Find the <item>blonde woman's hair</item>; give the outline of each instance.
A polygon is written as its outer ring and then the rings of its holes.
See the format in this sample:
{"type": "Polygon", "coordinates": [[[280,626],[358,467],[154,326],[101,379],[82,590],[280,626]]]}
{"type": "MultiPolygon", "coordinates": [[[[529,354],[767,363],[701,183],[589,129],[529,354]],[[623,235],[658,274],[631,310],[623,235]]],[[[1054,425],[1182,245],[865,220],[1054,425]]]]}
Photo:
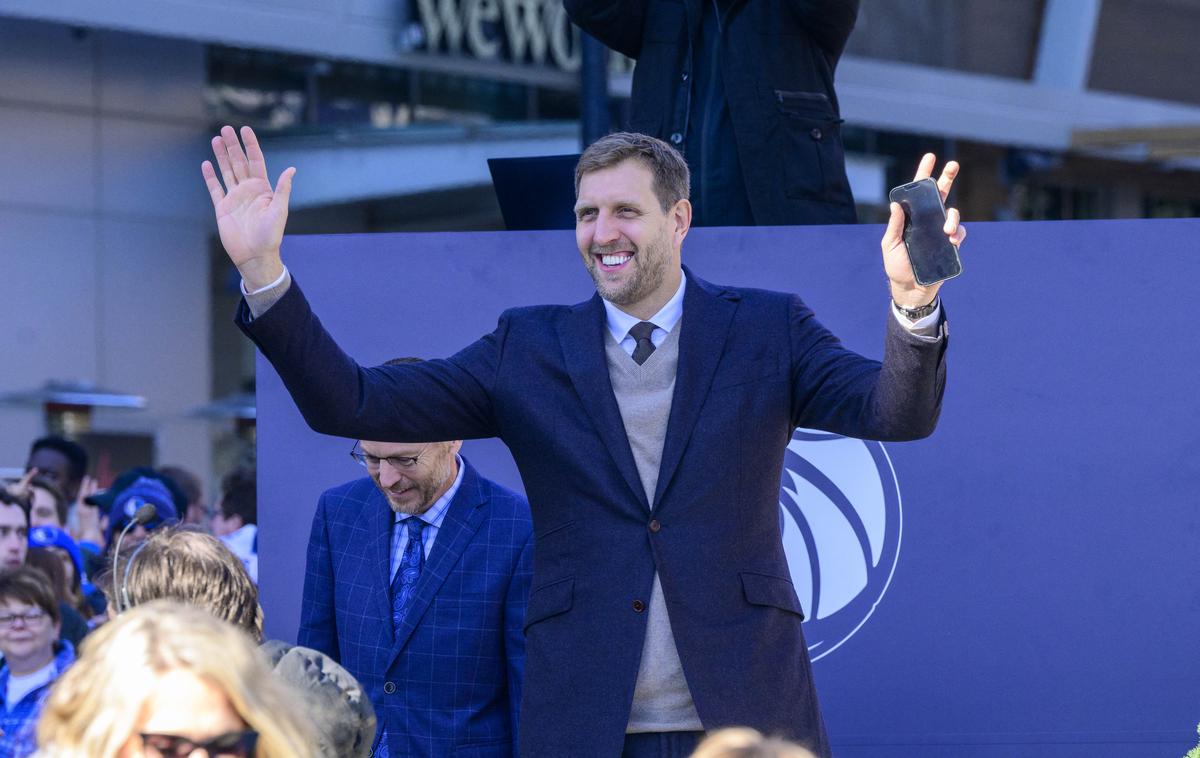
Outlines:
{"type": "Polygon", "coordinates": [[[815,758],[813,753],[802,747],[778,738],[767,738],[757,731],[749,728],[727,728],[714,733],[704,740],[690,758],[815,758]]]}
{"type": "MultiPolygon", "coordinates": [[[[134,549],[123,553],[113,571],[116,577],[117,597],[109,597],[110,608],[122,610],[155,600],[169,599],[200,607],[213,615],[242,629],[256,641],[262,639],[262,616],[257,589],[238,557],[218,538],[188,527],[172,527],[156,530],[134,549]]],[[[111,596],[113,584],[110,576],[100,584],[111,596]]]]}
{"type": "Polygon", "coordinates": [[[219,688],[248,727],[260,733],[255,758],[317,758],[314,738],[303,715],[303,707],[270,670],[252,641],[241,631],[198,608],[169,601],[155,601],[131,609],[86,637],[81,646],[78,660],[52,687],[38,726],[39,758],[112,758],[135,731],[141,710],[165,672],[187,670],[219,688]]]}

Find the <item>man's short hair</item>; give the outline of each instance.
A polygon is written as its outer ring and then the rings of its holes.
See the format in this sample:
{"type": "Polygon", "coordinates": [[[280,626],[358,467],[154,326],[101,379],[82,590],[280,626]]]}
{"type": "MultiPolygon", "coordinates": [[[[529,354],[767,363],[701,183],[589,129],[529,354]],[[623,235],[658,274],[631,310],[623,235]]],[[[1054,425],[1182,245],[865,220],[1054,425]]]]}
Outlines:
{"type": "Polygon", "coordinates": [[[67,460],[69,464],[69,472],[71,479],[77,481],[82,480],[86,474],[88,463],[88,455],[84,448],[77,443],[59,436],[52,435],[37,439],[32,443],[29,454],[31,458],[39,449],[50,449],[62,454],[67,460]]]}
{"type": "Polygon", "coordinates": [[[0,572],[0,602],[10,602],[15,601],[37,607],[46,612],[54,623],[59,622],[61,617],[57,598],[51,581],[43,571],[30,566],[22,566],[6,572],[0,572]]]}
{"type": "Polygon", "coordinates": [[[234,516],[239,516],[245,524],[257,524],[257,513],[256,474],[255,470],[247,468],[238,468],[226,475],[222,481],[221,488],[220,510],[222,517],[227,518],[234,516]]]}
{"type": "Polygon", "coordinates": [[[27,528],[30,524],[31,518],[31,510],[30,503],[19,497],[8,492],[2,482],[0,482],[0,507],[18,507],[24,514],[25,521],[27,528]]]}
{"type": "MultiPolygon", "coordinates": [[[[170,599],[199,607],[247,632],[257,641],[262,636],[262,618],[257,589],[238,557],[217,537],[186,527],[169,527],[151,533],[135,550],[122,554],[118,564],[113,567],[119,598],[109,598],[110,607],[126,610],[130,607],[161,599],[170,599]]],[[[113,592],[110,578],[100,583],[107,593],[113,592]]]]}
{"type": "Polygon", "coordinates": [[[68,514],[69,504],[61,488],[49,479],[40,475],[36,475],[30,481],[31,487],[39,488],[50,494],[54,500],[57,517],[60,525],[66,525],[68,520],[68,514]]]}
{"type": "Polygon", "coordinates": [[[581,156],[575,170],[575,191],[577,197],[582,177],[586,174],[613,167],[631,158],[641,161],[653,176],[653,189],[664,213],[678,201],[689,197],[690,177],[688,166],[682,156],[666,142],[647,135],[627,132],[617,132],[601,138],[586,149],[581,156]]]}

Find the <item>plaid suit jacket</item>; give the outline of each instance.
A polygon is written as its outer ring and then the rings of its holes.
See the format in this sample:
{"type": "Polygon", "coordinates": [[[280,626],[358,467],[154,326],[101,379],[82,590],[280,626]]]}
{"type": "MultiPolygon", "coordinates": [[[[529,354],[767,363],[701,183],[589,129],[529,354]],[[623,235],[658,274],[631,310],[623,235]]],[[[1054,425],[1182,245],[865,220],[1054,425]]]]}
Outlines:
{"type": "Polygon", "coordinates": [[[532,528],[526,499],[482,477],[464,460],[464,478],[448,509],[417,585],[416,596],[401,628],[394,634],[389,593],[389,554],[394,513],[369,477],[356,480],[324,492],[315,513],[308,550],[299,644],[327,653],[358,678],[368,693],[379,719],[377,741],[386,729],[390,756],[470,756],[504,758],[515,755],[524,658],[523,624],[531,574],[532,528]]]}

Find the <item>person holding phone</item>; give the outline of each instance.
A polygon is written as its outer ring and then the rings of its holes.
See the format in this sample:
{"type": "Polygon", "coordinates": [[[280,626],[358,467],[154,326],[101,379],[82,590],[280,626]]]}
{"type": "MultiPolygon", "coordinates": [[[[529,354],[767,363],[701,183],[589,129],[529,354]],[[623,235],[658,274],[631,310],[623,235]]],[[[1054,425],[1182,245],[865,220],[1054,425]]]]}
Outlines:
{"type": "MultiPolygon", "coordinates": [[[[928,436],[936,425],[945,379],[946,330],[937,297],[940,285],[916,283],[903,240],[904,213],[895,205],[881,245],[893,301],[882,363],[848,351],[795,295],[711,284],[681,265],[682,245],[691,225],[687,166],[675,149],[651,136],[623,133],[608,135],[585,150],[576,169],[576,242],[597,294],[582,304],[511,309],[502,315],[496,330],[447,359],[365,368],[341,351],[322,326],[279,257],[294,169],[286,169],[273,189],[253,130],[225,128],[212,142],[218,165],[202,164],[223,245],[244,279],[237,322],[273,364],[310,426],[327,435],[409,443],[497,437],[506,443],[519,467],[532,512],[535,562],[524,626],[526,643],[519,751],[522,756],[676,758],[690,754],[705,731],[736,723],[805,743],[818,756],[830,755],[801,626],[804,612],[792,587],[780,532],[778,497],[784,450],[797,426],[871,439],[904,440],[928,436]],[[898,309],[924,313],[915,322],[898,309]]],[[[941,232],[958,245],[966,234],[952,209],[941,232]]],[[[951,161],[938,179],[939,192],[949,192],[959,167],[951,161]]],[[[936,158],[926,155],[916,178],[931,177],[936,158]]]]}

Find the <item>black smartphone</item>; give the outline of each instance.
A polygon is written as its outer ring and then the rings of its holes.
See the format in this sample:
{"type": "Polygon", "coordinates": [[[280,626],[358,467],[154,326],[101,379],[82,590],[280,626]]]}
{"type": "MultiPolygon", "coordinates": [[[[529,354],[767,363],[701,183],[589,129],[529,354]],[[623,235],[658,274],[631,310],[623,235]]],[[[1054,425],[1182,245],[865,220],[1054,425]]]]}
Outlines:
{"type": "Polygon", "coordinates": [[[899,204],[904,212],[905,218],[903,236],[917,284],[925,286],[958,276],[963,271],[957,247],[952,243],[943,231],[946,219],[946,212],[935,181],[930,177],[893,188],[889,193],[889,199],[899,204]]]}

